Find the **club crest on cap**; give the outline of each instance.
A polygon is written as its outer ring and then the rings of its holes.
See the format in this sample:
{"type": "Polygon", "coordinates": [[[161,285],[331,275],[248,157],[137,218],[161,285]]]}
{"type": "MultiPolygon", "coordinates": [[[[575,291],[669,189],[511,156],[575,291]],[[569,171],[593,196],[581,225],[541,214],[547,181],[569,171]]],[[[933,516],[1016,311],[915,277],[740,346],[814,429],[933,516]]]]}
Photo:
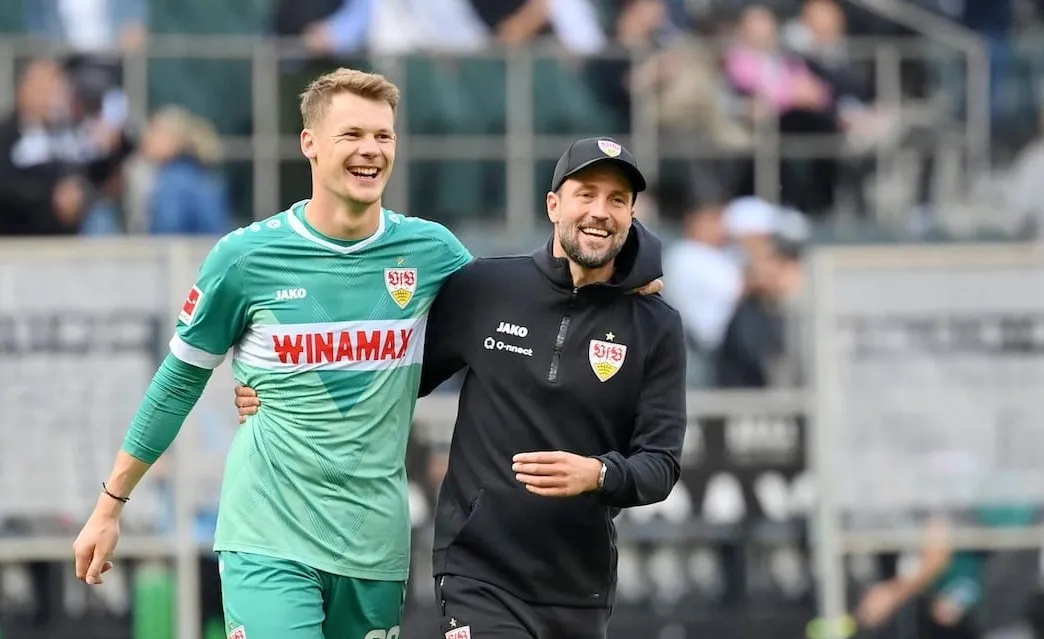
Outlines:
{"type": "Polygon", "coordinates": [[[620,155],[621,151],[621,145],[611,140],[601,139],[603,140],[598,140],[597,144],[600,150],[606,155],[610,157],[616,157],[620,155]]]}

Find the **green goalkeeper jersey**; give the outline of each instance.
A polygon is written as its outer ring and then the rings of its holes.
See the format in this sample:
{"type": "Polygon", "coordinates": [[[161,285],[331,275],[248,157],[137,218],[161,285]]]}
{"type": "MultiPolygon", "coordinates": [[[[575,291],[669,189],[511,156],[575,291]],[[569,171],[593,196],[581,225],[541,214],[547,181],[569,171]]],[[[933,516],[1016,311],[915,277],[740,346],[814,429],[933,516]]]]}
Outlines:
{"type": "Polygon", "coordinates": [[[217,243],[204,262],[182,310],[170,346],[172,354],[186,363],[212,370],[231,349],[236,380],[257,390],[263,406],[236,434],[225,467],[214,550],[248,552],[297,561],[334,574],[374,580],[405,580],[409,569],[410,535],[405,453],[419,382],[427,312],[444,279],[473,259],[463,245],[442,225],[383,210],[377,232],[363,241],[343,242],[321,235],[305,221],[305,201],[280,214],[232,232],[217,243]]]}

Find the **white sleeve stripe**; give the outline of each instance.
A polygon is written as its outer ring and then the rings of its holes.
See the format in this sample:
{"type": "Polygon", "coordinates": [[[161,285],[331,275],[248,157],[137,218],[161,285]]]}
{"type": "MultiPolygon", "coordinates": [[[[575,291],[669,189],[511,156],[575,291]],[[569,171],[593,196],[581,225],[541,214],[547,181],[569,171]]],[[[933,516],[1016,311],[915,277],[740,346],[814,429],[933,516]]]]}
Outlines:
{"type": "Polygon", "coordinates": [[[171,354],[185,363],[201,368],[211,370],[217,367],[223,362],[225,355],[217,355],[201,350],[186,343],[179,335],[175,333],[170,342],[169,347],[171,354]]]}

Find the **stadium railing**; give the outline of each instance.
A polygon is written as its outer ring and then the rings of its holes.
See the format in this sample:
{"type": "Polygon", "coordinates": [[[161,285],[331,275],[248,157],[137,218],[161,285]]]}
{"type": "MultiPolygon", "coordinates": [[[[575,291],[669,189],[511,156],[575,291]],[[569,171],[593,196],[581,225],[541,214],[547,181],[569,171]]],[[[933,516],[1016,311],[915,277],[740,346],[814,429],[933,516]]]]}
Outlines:
{"type": "MultiPolygon", "coordinates": [[[[227,161],[249,163],[252,168],[252,200],[255,217],[279,210],[290,195],[281,191],[280,163],[300,158],[297,135],[280,129],[280,108],[289,89],[279,83],[287,64],[311,59],[296,40],[233,36],[154,35],[148,42],[146,53],[124,56],[115,51],[102,55],[120,61],[133,119],[140,123],[157,104],[149,104],[150,87],[161,81],[153,67],[159,60],[236,61],[249,66],[249,93],[242,96],[253,128],[248,135],[224,135],[227,161]]],[[[537,222],[536,162],[556,159],[571,137],[567,135],[540,133],[535,125],[534,86],[542,80],[534,76],[534,62],[541,59],[573,59],[559,46],[544,43],[517,50],[496,49],[459,58],[499,61],[505,68],[505,134],[431,135],[412,133],[401,125],[399,155],[410,160],[485,160],[503,163],[506,171],[506,216],[500,225],[513,233],[531,232],[537,222]]],[[[967,80],[959,95],[950,95],[945,115],[967,111],[969,115],[934,137],[932,153],[956,153],[973,166],[979,166],[987,155],[989,139],[985,68],[981,43],[963,33],[932,32],[931,37],[852,39],[846,42],[851,59],[873,64],[878,103],[894,109],[903,103],[900,68],[904,61],[916,60],[932,64],[967,67],[967,80]]],[[[819,136],[781,136],[773,117],[756,127],[752,147],[732,150],[659,129],[657,96],[652,92],[632,92],[631,120],[622,139],[631,148],[654,184],[664,161],[740,157],[755,158],[757,194],[772,202],[778,198],[778,158],[807,158],[844,155],[835,138],[819,136]]],[[[0,109],[11,107],[19,62],[34,56],[69,53],[60,47],[20,37],[0,37],[0,109]]],[[[408,178],[409,162],[400,162],[387,199],[396,209],[413,210],[408,178]]],[[[408,95],[412,88],[404,57],[370,58],[367,63],[392,77],[408,95]]],[[[879,145],[875,153],[880,166],[892,167],[901,153],[898,142],[879,145]]],[[[642,60],[648,52],[608,49],[589,60],[642,60]]],[[[439,55],[438,60],[456,60],[454,56],[439,55]]]]}

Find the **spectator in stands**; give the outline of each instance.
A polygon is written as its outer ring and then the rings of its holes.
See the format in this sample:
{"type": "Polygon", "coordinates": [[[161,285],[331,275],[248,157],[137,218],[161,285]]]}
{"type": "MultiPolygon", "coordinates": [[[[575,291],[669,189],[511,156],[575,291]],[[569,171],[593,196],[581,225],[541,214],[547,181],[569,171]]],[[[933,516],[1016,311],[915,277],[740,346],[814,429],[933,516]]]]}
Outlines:
{"type": "Polygon", "coordinates": [[[90,2],[69,2],[61,0],[33,0],[25,3],[26,33],[65,44],[84,54],[95,54],[112,50],[122,50],[128,52],[140,51],[144,45],[147,37],[148,0],[102,0],[90,2]]]}
{"type": "Polygon", "coordinates": [[[873,157],[866,154],[880,146],[894,141],[900,131],[898,115],[875,104],[875,96],[868,65],[854,62],[848,52],[846,16],[836,0],[807,0],[797,17],[786,24],[783,31],[783,41],[788,48],[801,56],[811,71],[828,85],[832,95],[835,114],[839,129],[844,133],[844,144],[853,155],[843,165],[845,181],[853,188],[857,212],[864,217],[870,213],[864,194],[864,183],[873,162],[873,157]]]}
{"type": "Polygon", "coordinates": [[[751,257],[746,266],[746,291],[729,321],[716,357],[715,375],[717,386],[723,388],[765,388],[770,386],[770,373],[772,365],[784,352],[784,328],[779,314],[774,311],[780,296],[779,284],[782,267],[782,258],[774,252],[751,257]]]}
{"type": "Polygon", "coordinates": [[[668,3],[664,0],[626,0],[623,4],[616,21],[616,36],[618,41],[625,46],[633,48],[640,48],[660,45],[670,32],[674,31],[676,25],[671,19],[668,9],[668,3]]]}
{"type": "Polygon", "coordinates": [[[710,354],[716,351],[743,291],[743,276],[740,266],[728,249],[729,239],[722,205],[713,204],[694,208],[683,220],[683,238],[667,249],[664,262],[665,279],[672,283],[663,295],[681,313],[690,346],[699,353],[710,354]]]}
{"type": "Polygon", "coordinates": [[[858,150],[869,148],[888,134],[896,132],[897,119],[874,107],[875,96],[866,65],[857,65],[848,54],[845,13],[835,0],[807,0],[798,19],[788,22],[783,34],[786,46],[800,55],[813,73],[828,85],[840,127],[846,132],[848,144],[858,150]]]}
{"type": "Polygon", "coordinates": [[[154,115],[150,120],[142,144],[143,155],[156,169],[149,202],[147,230],[152,234],[170,234],[189,235],[194,234],[219,235],[228,231],[231,225],[225,186],[215,170],[221,158],[220,140],[212,125],[180,107],[167,107],[154,115]]]}
{"type": "Polygon", "coordinates": [[[66,74],[60,65],[50,60],[37,60],[28,65],[18,87],[15,111],[0,124],[0,235],[34,235],[73,234],[78,232],[83,214],[89,202],[89,184],[83,174],[83,156],[69,118],[72,106],[71,89],[66,74]]]}
{"type": "Polygon", "coordinates": [[[845,14],[835,0],[806,0],[799,15],[786,23],[783,29],[783,41],[786,47],[801,56],[812,71],[830,85],[834,98],[839,102],[850,100],[859,105],[871,99],[870,88],[859,74],[849,55],[846,34],[845,14]]]}
{"type": "Polygon", "coordinates": [[[743,270],[730,249],[730,239],[724,222],[723,207],[717,203],[693,207],[682,219],[683,237],[666,250],[664,262],[665,277],[671,282],[670,291],[664,291],[665,297],[681,314],[685,328],[689,354],[687,381],[691,386],[704,387],[713,386],[714,377],[713,362],[728,323],[744,290],[743,270]]]}
{"type": "Polygon", "coordinates": [[[356,54],[365,47],[373,14],[374,0],[279,0],[274,4],[273,29],[278,36],[301,37],[304,45],[308,51],[317,57],[328,58],[342,58],[356,54]]]}
{"type": "Polygon", "coordinates": [[[916,634],[927,639],[976,639],[982,635],[969,611],[980,601],[982,590],[983,554],[971,552],[955,552],[950,537],[949,524],[940,517],[929,521],[924,530],[924,541],[916,568],[909,572],[899,572],[897,555],[885,555],[878,558],[884,578],[867,589],[857,605],[856,616],[863,629],[876,629],[891,621],[900,610],[912,604],[916,613],[916,634]]]}
{"type": "Polygon", "coordinates": [[[750,147],[751,133],[741,125],[726,108],[728,92],[718,71],[713,53],[696,37],[680,35],[633,69],[627,82],[631,91],[644,94],[656,92],[657,108],[656,114],[661,127],[672,135],[698,134],[711,140],[722,147],[733,148],[750,147]]]}
{"type": "Polygon", "coordinates": [[[725,209],[726,226],[737,244],[737,255],[745,271],[745,288],[728,323],[720,346],[715,355],[715,374],[717,385],[724,388],[762,388],[793,383],[801,374],[795,361],[794,344],[788,343],[800,330],[799,319],[793,306],[803,291],[802,247],[807,238],[807,229],[801,216],[793,211],[783,211],[757,198],[740,198],[725,209]]]}
{"type": "MultiPolygon", "coordinates": [[[[598,88],[602,101],[623,120],[629,122],[631,118],[631,92],[651,89],[664,90],[675,77],[675,73],[668,73],[659,62],[659,51],[671,48],[677,37],[685,35],[692,24],[684,1],[672,0],[626,0],[617,3],[617,10],[613,16],[615,38],[618,43],[633,50],[654,52],[650,59],[633,69],[630,60],[609,60],[601,62],[598,66],[600,77],[598,88]]],[[[697,66],[692,69],[695,76],[694,84],[704,79],[699,72],[701,67],[697,66]]],[[[699,95],[705,95],[709,91],[703,90],[699,95]]]]}
{"type": "MultiPolygon", "coordinates": [[[[116,169],[129,152],[123,132],[128,126],[129,110],[128,99],[121,86],[121,62],[106,55],[113,52],[138,53],[145,47],[148,31],[148,0],[99,0],[84,2],[71,2],[60,0],[35,0],[25,3],[26,33],[69,47],[73,53],[65,66],[74,86],[78,110],[77,119],[85,126],[87,136],[97,143],[97,155],[110,157],[109,169],[116,169]]],[[[102,207],[96,206],[88,214],[85,223],[88,229],[112,225],[113,207],[110,198],[101,198],[102,207]]],[[[111,179],[114,173],[97,177],[94,184],[109,196],[116,191],[116,185],[111,179]]]]}
{"type": "Polygon", "coordinates": [[[413,53],[418,51],[467,53],[480,51],[488,45],[490,37],[486,24],[481,21],[468,0],[383,0],[374,7],[370,28],[369,47],[371,52],[377,55],[391,55],[413,53]]]}
{"type": "Polygon", "coordinates": [[[606,36],[599,22],[597,12],[590,0],[556,0],[552,3],[545,0],[470,0],[472,6],[479,17],[489,28],[499,43],[516,46],[526,44],[543,35],[553,35],[568,49],[579,54],[590,54],[600,50],[606,45],[606,36]]]}
{"type": "Polygon", "coordinates": [[[127,123],[125,107],[113,93],[123,94],[114,83],[111,72],[83,58],[74,58],[65,65],[72,85],[72,120],[77,129],[87,156],[85,172],[94,194],[91,204],[85,212],[81,230],[85,234],[113,234],[123,231],[119,203],[123,188],[123,167],[134,150],[134,142],[127,123]]]}
{"type": "MultiPolygon", "coordinates": [[[[766,117],[779,117],[779,130],[784,134],[809,134],[832,135],[838,132],[830,86],[812,72],[801,58],[781,49],[776,18],[770,9],[761,5],[752,5],[743,12],[736,34],[736,40],[728,49],[725,56],[725,72],[731,86],[738,94],[747,98],[747,114],[753,122],[764,121],[766,117]]],[[[781,174],[783,202],[810,213],[825,213],[833,206],[837,162],[832,156],[811,161],[808,171],[801,173],[797,161],[783,160],[781,174]]],[[[753,170],[750,171],[742,192],[753,193],[753,170]]],[[[824,155],[836,155],[831,148],[826,148],[824,155]]]]}
{"type": "Polygon", "coordinates": [[[782,117],[793,112],[821,113],[827,111],[831,102],[829,87],[813,74],[801,60],[780,49],[776,18],[769,8],[761,5],[754,5],[745,10],[738,26],[737,39],[727,52],[725,60],[727,76],[733,88],[752,99],[751,107],[757,118],[767,108],[782,117]]]}

